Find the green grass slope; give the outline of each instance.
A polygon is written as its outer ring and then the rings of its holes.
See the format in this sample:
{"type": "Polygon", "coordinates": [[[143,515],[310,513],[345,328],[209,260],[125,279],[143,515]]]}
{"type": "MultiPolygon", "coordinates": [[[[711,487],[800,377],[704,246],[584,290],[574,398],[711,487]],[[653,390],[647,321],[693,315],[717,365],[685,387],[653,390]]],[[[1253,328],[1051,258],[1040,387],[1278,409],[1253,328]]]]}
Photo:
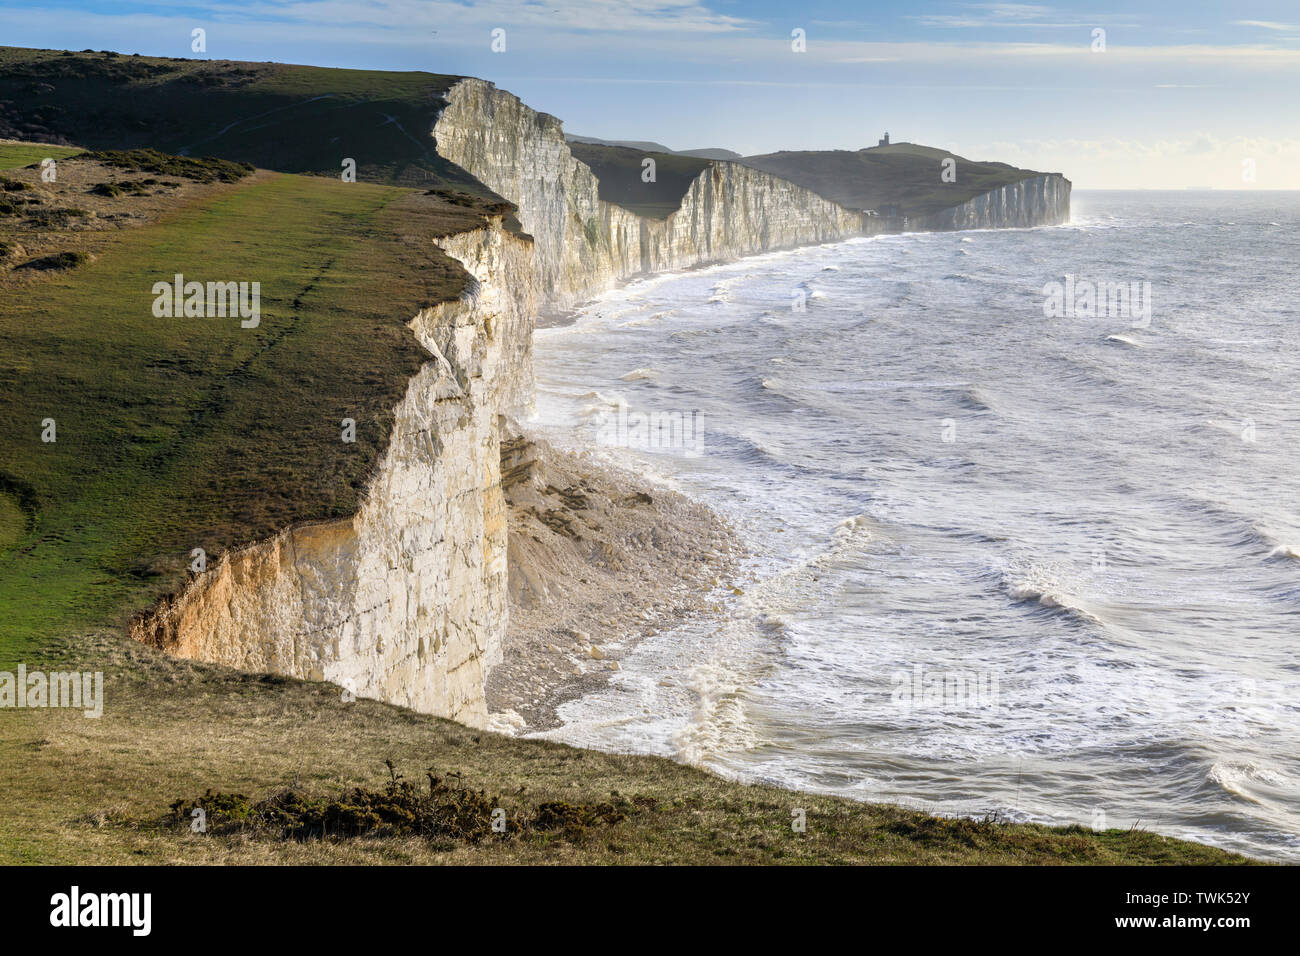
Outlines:
{"type": "Polygon", "coordinates": [[[576,142],[568,143],[574,156],[592,169],[599,182],[598,190],[599,198],[651,218],[663,219],[680,208],[681,201],[692,181],[711,164],[709,160],[677,154],[661,153],[626,147],[576,142]],[[647,157],[655,160],[655,183],[642,181],[643,163],[647,157]]]}
{"type": "Polygon", "coordinates": [[[43,158],[61,159],[81,152],[79,148],[18,142],[0,142],[0,169],[14,169],[40,162],[43,158]]]}
{"type": "Polygon", "coordinates": [[[740,153],[724,148],[700,148],[685,150],[676,150],[654,141],[609,140],[575,134],[565,133],[566,141],[571,144],[575,143],[623,147],[645,152],[660,153],[709,159],[737,159],[741,157],[740,153]]]}
{"type": "MultiPolygon", "coordinates": [[[[390,433],[392,410],[426,355],[404,323],[421,307],[459,295],[466,277],[428,238],[481,224],[481,213],[405,189],[262,172],[231,185],[216,183],[149,224],[100,234],[68,232],[63,245],[82,264],[37,275],[18,266],[0,267],[0,662],[11,662],[31,648],[90,626],[114,626],[182,583],[190,549],[203,548],[211,556],[298,522],[351,514],[390,433]],[[261,323],[244,329],[237,318],[156,318],[152,285],[179,273],[198,281],[260,281],[261,323]],[[343,417],[357,421],[355,444],[339,440],[343,417]],[[47,418],[55,421],[55,442],[42,441],[47,418]]],[[[50,241],[48,226],[12,224],[6,242],[50,241]]],[[[62,161],[60,181],[75,177],[77,160],[62,161]]]]}
{"type": "Polygon", "coordinates": [[[853,151],[785,151],[743,158],[737,161],[787,179],[851,210],[878,210],[894,205],[902,216],[919,217],[958,205],[976,196],[1041,173],[994,162],[976,162],[939,149],[906,143],[853,151]],[[941,178],[943,160],[955,158],[955,182],[945,183],[941,178]]]}
{"type": "Polygon", "coordinates": [[[164,58],[0,47],[0,137],[104,149],[154,148],[170,153],[246,161],[265,169],[340,177],[344,158],[355,159],[361,181],[408,185],[449,185],[480,196],[491,194],[463,170],[437,155],[429,133],[444,93],[460,77],[426,73],[333,69],[283,64],[164,58]]]}
{"type": "Polygon", "coordinates": [[[105,671],[104,716],[87,720],[76,711],[10,712],[0,736],[0,774],[8,781],[0,807],[0,863],[325,864],[1069,864],[1243,864],[1247,858],[1135,828],[1107,830],[937,818],[915,810],[737,783],[658,757],[605,754],[543,741],[506,738],[368,700],[344,701],[333,685],[263,677],[161,656],[107,641],[80,641],[83,665],[105,671]],[[252,826],[228,834],[215,813],[208,834],[195,833],[168,808],[213,791],[243,794],[251,804],[286,791],[332,802],[354,787],[383,788],[389,777],[385,760],[426,794],[426,770],[463,791],[449,832],[293,839],[252,826]],[[613,809],[569,826],[536,827],[503,835],[491,833],[488,805],[535,818],[548,802],[561,818],[581,807],[613,809]],[[806,816],[806,832],[791,828],[796,809],[806,816]]]}

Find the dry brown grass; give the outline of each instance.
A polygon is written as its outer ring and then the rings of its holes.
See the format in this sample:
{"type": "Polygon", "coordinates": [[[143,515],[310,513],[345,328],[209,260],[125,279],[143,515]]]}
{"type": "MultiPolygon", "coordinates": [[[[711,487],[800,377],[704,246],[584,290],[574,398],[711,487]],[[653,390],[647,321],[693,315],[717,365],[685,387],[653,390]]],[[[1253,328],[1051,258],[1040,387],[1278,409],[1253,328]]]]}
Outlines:
{"type": "Polygon", "coordinates": [[[16,268],[26,261],[64,251],[80,252],[92,256],[114,240],[117,231],[154,222],[166,214],[184,209],[191,202],[212,197],[236,187],[230,184],[203,184],[179,177],[124,173],[102,163],[86,160],[66,159],[58,161],[56,182],[43,182],[40,169],[22,168],[0,172],[0,181],[19,182],[25,189],[0,192],[0,202],[8,199],[15,211],[0,216],[0,240],[12,248],[0,269],[0,289],[33,287],[48,277],[39,271],[16,268]],[[139,183],[152,179],[142,194],[114,197],[94,193],[94,187],[110,183],[139,183]],[[78,211],[82,214],[68,214],[67,210],[78,211]]]}
{"type": "Polygon", "coordinates": [[[51,660],[78,658],[83,669],[103,669],[106,675],[105,712],[98,721],[70,711],[11,711],[0,714],[0,773],[7,782],[0,808],[0,863],[320,864],[563,863],[1248,863],[1233,854],[1140,831],[1094,831],[938,819],[905,809],[739,784],[659,758],[603,754],[550,743],[492,735],[369,700],[345,703],[334,685],[265,678],[168,658],[107,633],[50,651],[51,660]],[[624,821],[573,836],[557,831],[441,842],[409,837],[295,841],[248,833],[225,837],[199,834],[165,819],[174,800],[199,798],[209,787],[261,799],[289,787],[326,797],[358,786],[383,787],[388,759],[410,779],[421,780],[427,767],[467,788],[498,794],[508,812],[555,800],[581,804],[623,800],[635,808],[624,821]],[[795,807],[807,811],[807,833],[793,833],[790,822],[795,807]]]}

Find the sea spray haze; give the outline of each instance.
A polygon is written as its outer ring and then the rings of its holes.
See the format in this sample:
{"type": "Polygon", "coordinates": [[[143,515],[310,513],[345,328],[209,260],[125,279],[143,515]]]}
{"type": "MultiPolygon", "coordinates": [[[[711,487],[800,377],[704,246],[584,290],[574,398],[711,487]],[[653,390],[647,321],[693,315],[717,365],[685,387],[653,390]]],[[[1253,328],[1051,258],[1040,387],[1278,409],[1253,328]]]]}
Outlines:
{"type": "Polygon", "coordinates": [[[746,529],[760,556],[721,624],[686,627],[641,645],[606,692],[566,705],[558,740],[674,755],[737,776],[962,814],[986,814],[1097,827],[1140,826],[1277,859],[1300,860],[1300,696],[1294,661],[1300,593],[1300,413],[1294,388],[1300,372],[1300,194],[1079,193],[1071,227],[864,238],[640,282],[593,303],[571,326],[538,333],[539,417],[557,433],[577,427],[579,441],[610,414],[698,414],[708,433],[698,456],[681,447],[606,447],[713,503],[746,529]]]}

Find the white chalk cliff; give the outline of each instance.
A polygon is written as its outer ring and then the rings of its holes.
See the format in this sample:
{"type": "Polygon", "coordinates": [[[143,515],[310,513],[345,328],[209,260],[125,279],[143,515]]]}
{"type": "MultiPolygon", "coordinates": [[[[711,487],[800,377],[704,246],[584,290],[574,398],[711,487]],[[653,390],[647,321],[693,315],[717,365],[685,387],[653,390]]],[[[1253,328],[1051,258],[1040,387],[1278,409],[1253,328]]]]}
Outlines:
{"type": "MultiPolygon", "coordinates": [[[[647,218],[598,198],[598,180],[590,168],[571,155],[558,118],[529,109],[516,97],[483,80],[469,77],[453,85],[433,133],[438,151],[517,206],[521,225],[534,237],[538,287],[546,291],[546,307],[563,309],[637,275],[678,270],[766,251],[832,241],[880,232],[884,221],[840,206],[807,189],[774,175],[737,163],[717,160],[699,174],[688,188],[677,211],[663,220],[647,218]]],[[[908,222],[908,228],[923,230],[1053,225],[1069,222],[1070,182],[1058,174],[1042,174],[996,189],[944,212],[908,222]]]]}
{"type": "MultiPolygon", "coordinates": [[[[639,274],[671,270],[787,247],[833,241],[879,230],[880,224],[771,174],[730,162],[714,162],[691,183],[678,211],[664,220],[648,219],[599,199],[595,174],[570,154],[558,119],[529,109],[513,96],[482,80],[466,79],[454,86],[432,131],[438,151],[518,206],[518,218],[531,239],[509,232],[497,218],[478,229],[435,241],[475,279],[464,298],[422,311],[408,323],[430,356],[396,409],[393,433],[359,512],[350,518],[289,528],[269,540],[225,555],[178,595],[132,625],[135,638],[180,656],[301,678],[333,681],[352,692],[482,727],[487,720],[483,679],[500,657],[507,619],[506,511],[501,488],[500,421],[532,405],[532,335],[538,308],[564,309],[639,274]]],[[[927,220],[922,227],[938,229],[1051,224],[1068,220],[1069,182],[1058,176],[1042,176],[983,195],[927,220]]]]}
{"type": "Polygon", "coordinates": [[[992,190],[958,205],[931,215],[909,220],[909,228],[919,230],[944,230],[1023,227],[1069,223],[1071,183],[1060,174],[1041,174],[992,190]]]}
{"type": "Polygon", "coordinates": [[[800,186],[752,168],[729,162],[715,162],[690,183],[679,210],[664,220],[648,219],[598,198],[598,182],[591,169],[572,156],[558,118],[529,109],[518,98],[481,79],[460,80],[449,92],[447,104],[432,130],[438,151],[517,206],[522,227],[534,237],[538,287],[547,291],[547,307],[563,308],[595,295],[634,275],[680,269],[770,250],[838,240],[863,234],[864,216],[841,207],[800,186]]]}
{"type": "Polygon", "coordinates": [[[532,400],[531,341],[535,309],[531,243],[502,229],[498,218],[483,228],[438,241],[476,280],[463,298],[419,312],[408,324],[432,357],[412,380],[395,412],[394,431],[359,512],[350,518],[289,528],[268,541],[225,554],[180,595],[134,625],[135,637],[177,655],[253,670],[337,682],[350,692],[481,726],[487,718],[483,687],[487,669],[499,660],[506,621],[506,511],[500,484],[499,415],[522,410],[532,400]]]}

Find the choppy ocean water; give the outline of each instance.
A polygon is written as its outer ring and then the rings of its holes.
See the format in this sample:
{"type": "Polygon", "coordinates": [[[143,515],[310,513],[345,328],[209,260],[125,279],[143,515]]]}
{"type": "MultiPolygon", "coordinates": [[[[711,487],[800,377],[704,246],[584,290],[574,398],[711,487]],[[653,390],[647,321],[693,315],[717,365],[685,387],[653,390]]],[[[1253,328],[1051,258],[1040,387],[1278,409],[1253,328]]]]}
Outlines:
{"type": "Polygon", "coordinates": [[[1277,859],[1300,861],[1300,193],[1075,193],[1072,226],[860,239],[636,282],[586,307],[572,326],[538,332],[539,426],[664,478],[731,517],[756,548],[750,577],[718,623],[685,626],[638,645],[606,691],[565,705],[554,738],[592,747],[670,755],[732,776],[957,814],[1154,830],[1277,859]]]}

